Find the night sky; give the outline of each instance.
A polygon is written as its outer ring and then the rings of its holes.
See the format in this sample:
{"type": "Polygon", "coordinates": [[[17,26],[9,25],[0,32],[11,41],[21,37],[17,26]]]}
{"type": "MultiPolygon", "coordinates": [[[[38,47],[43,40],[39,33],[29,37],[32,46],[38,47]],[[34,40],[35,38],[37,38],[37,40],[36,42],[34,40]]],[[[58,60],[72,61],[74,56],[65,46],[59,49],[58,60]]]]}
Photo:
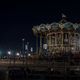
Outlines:
{"type": "Polygon", "coordinates": [[[40,1],[36,0],[38,1],[33,0],[35,1],[19,2],[4,2],[0,3],[0,49],[1,49],[5,50],[10,48],[13,49],[20,49],[22,45],[22,38],[25,38],[27,43],[27,41],[30,42],[30,46],[36,47],[35,46],[35,38],[33,34],[32,33],[32,27],[35,25],[40,25],[42,23],[46,23],[44,24],[55,22],[55,21],[57,22],[61,20],[61,14],[63,13],[67,16],[69,21],[74,22],[78,22],[79,24],[80,20],[80,2],[68,1],[66,2],[65,0],[63,1],[59,0],[61,1],[53,1],[55,2],[47,1],[40,1]]]}

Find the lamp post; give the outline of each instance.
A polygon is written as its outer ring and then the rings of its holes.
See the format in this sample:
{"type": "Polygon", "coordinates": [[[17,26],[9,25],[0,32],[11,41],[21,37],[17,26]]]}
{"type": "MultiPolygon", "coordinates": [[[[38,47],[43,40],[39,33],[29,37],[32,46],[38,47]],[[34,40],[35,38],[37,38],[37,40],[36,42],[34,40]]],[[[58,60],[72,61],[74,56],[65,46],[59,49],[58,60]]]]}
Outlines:
{"type": "Polygon", "coordinates": [[[11,63],[11,57],[10,57],[12,53],[10,52],[12,51],[8,51],[8,55],[10,60],[10,65],[11,63]]]}
{"type": "Polygon", "coordinates": [[[15,65],[16,60],[15,56],[15,52],[14,51],[13,58],[13,64],[15,65]]]}
{"type": "Polygon", "coordinates": [[[20,55],[21,54],[17,52],[16,55],[17,56],[19,57],[20,55]]]}
{"type": "Polygon", "coordinates": [[[24,59],[25,47],[25,39],[23,37],[22,42],[22,48],[23,60],[23,65],[24,63],[24,59]]]}
{"type": "Polygon", "coordinates": [[[26,56],[26,67],[27,65],[27,56],[29,52],[29,42],[27,42],[26,46],[25,44],[26,56]]]}
{"type": "Polygon", "coordinates": [[[20,53],[18,51],[16,54],[16,61],[18,61],[20,57],[20,53]]]}

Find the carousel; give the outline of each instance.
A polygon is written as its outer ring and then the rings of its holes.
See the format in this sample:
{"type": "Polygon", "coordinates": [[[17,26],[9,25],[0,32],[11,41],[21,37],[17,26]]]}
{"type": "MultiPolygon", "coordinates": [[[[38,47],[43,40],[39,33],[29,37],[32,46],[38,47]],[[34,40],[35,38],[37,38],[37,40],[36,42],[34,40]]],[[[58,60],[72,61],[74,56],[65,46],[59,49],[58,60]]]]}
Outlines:
{"type": "Polygon", "coordinates": [[[42,24],[35,26],[34,25],[32,29],[33,31],[33,32],[36,37],[36,53],[40,53],[39,54],[43,53],[43,51],[44,49],[53,54],[55,53],[58,54],[56,53],[61,53],[61,54],[70,52],[74,54],[79,53],[80,51],[80,24],[76,23],[69,22],[67,21],[65,16],[63,16],[61,20],[58,22],[54,22],[50,24],[42,24]]]}

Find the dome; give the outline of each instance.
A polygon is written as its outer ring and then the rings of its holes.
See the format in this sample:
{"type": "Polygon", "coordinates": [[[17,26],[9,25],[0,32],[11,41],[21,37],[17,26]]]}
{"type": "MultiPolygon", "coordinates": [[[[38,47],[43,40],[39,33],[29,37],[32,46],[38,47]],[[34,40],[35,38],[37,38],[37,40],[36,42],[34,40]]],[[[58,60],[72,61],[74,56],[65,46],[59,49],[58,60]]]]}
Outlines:
{"type": "MultiPolygon", "coordinates": [[[[33,27],[33,29],[34,27],[33,32],[41,33],[42,31],[42,33],[50,31],[55,31],[64,30],[65,31],[69,30],[73,31],[71,30],[75,31],[74,30],[80,33],[80,24],[68,22],[67,21],[63,23],[61,22],[54,22],[50,24],[41,24],[33,27]]],[[[63,20],[64,20],[64,19],[63,18],[63,20]]]]}
{"type": "Polygon", "coordinates": [[[70,29],[68,30],[74,29],[73,25],[74,24],[70,22],[66,22],[65,24],[64,22],[64,29],[70,29]]]}
{"type": "Polygon", "coordinates": [[[39,31],[41,30],[40,26],[36,26],[36,30],[39,31]]]}
{"type": "Polygon", "coordinates": [[[50,30],[51,28],[50,24],[46,24],[46,26],[45,26],[47,30],[50,30]]]}
{"type": "Polygon", "coordinates": [[[33,32],[36,33],[37,33],[37,27],[35,25],[33,29],[32,27],[33,32]]]}
{"type": "Polygon", "coordinates": [[[53,23],[50,25],[52,30],[56,30],[59,29],[59,24],[57,23],[53,23]]]}
{"type": "Polygon", "coordinates": [[[80,24],[75,24],[77,25],[73,27],[76,27],[76,31],[80,33],[80,24]]]}
{"type": "Polygon", "coordinates": [[[44,24],[42,24],[39,26],[41,31],[44,32],[46,31],[46,25],[44,24]]]}
{"type": "Polygon", "coordinates": [[[76,29],[75,30],[79,28],[80,25],[76,23],[72,26],[76,29]]]}

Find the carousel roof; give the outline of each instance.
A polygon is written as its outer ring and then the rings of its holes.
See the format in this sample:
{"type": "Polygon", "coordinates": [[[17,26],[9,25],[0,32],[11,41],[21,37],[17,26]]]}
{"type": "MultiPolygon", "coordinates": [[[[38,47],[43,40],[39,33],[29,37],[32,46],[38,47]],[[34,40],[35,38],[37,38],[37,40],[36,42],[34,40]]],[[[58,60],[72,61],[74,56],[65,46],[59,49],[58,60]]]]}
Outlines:
{"type": "MultiPolygon", "coordinates": [[[[60,29],[73,30],[73,29],[79,32],[80,28],[80,24],[68,22],[66,21],[67,22],[62,23],[64,22],[58,22],[60,23],[54,22],[50,24],[41,24],[37,26],[35,26],[32,28],[34,33],[41,32],[50,31],[54,31],[60,29]]],[[[61,21],[62,21],[62,20],[61,19],[61,21]]]]}

